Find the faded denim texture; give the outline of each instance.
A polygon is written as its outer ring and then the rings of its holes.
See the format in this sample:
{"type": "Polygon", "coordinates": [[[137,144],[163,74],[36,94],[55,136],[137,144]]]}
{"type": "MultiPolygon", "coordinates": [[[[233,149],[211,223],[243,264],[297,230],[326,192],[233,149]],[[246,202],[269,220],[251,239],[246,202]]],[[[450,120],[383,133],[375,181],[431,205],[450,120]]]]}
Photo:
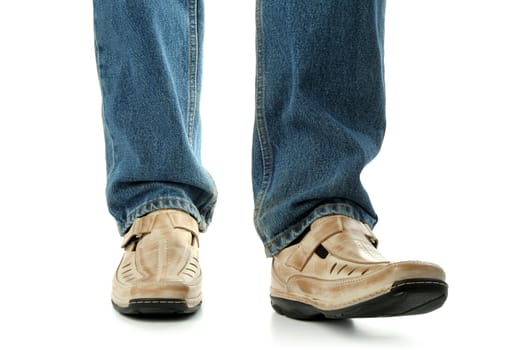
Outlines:
{"type": "MultiPolygon", "coordinates": [[[[360,180],[361,170],[379,153],[385,130],[385,104],[383,62],[384,0],[257,0],[257,39],[256,111],[253,146],[253,186],[255,206],[254,223],[268,255],[276,254],[303,233],[316,218],[331,214],[344,214],[373,226],[378,219],[360,180]]],[[[201,81],[203,22],[203,0],[94,0],[95,47],[103,101],[103,117],[106,146],[108,207],[117,222],[121,234],[125,233],[136,218],[156,209],[173,208],[185,210],[197,219],[202,232],[211,221],[217,193],[213,179],[202,165],[200,154],[199,94],[201,81]]]]}

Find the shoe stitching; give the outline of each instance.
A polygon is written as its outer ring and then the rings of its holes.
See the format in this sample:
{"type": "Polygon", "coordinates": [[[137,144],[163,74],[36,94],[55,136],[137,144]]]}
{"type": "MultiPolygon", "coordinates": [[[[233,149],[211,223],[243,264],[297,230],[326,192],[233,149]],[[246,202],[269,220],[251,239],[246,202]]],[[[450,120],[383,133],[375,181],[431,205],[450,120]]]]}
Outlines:
{"type": "MultiPolygon", "coordinates": [[[[302,301],[315,307],[325,310],[330,310],[334,307],[341,307],[337,304],[332,304],[324,303],[320,301],[313,300],[304,296],[297,295],[292,293],[284,293],[276,291],[278,293],[274,293],[274,296],[278,296],[279,293],[285,298],[289,299],[291,297],[293,298],[290,300],[302,301]],[[292,297],[295,295],[296,298],[292,297]]],[[[392,290],[392,287],[389,287],[352,300],[347,303],[347,306],[352,306],[357,304],[361,302],[386,293],[392,290]]],[[[396,288],[402,286],[406,285],[429,284],[433,284],[442,286],[446,286],[445,282],[431,281],[414,281],[412,282],[406,282],[399,284],[395,286],[396,288]]]]}
{"type": "Polygon", "coordinates": [[[446,283],[437,281],[414,281],[410,282],[406,282],[395,285],[395,289],[396,288],[407,285],[416,285],[431,284],[443,286],[446,286],[446,283]]]}
{"type": "Polygon", "coordinates": [[[185,304],[185,301],[166,300],[145,300],[141,301],[131,301],[129,302],[130,306],[132,304],[185,304]]]}
{"type": "Polygon", "coordinates": [[[363,297],[353,299],[347,303],[343,304],[344,305],[336,304],[326,303],[319,300],[312,299],[305,296],[298,295],[293,293],[284,293],[276,291],[270,295],[274,296],[279,297],[279,293],[285,299],[293,300],[305,303],[318,308],[322,310],[327,311],[333,310],[333,308],[339,308],[344,307],[353,306],[363,301],[385,294],[391,290],[391,287],[390,287],[362,296],[363,297]]]}

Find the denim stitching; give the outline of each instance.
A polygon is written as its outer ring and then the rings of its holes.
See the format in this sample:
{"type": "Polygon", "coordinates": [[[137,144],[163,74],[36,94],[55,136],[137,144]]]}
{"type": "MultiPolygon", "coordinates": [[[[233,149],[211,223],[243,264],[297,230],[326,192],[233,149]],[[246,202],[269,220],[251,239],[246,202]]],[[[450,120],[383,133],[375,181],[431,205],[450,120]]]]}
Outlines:
{"type": "Polygon", "coordinates": [[[196,107],[197,81],[197,62],[198,56],[197,29],[197,5],[196,0],[188,0],[189,22],[189,82],[188,91],[189,95],[188,106],[188,139],[191,145],[194,147],[194,123],[196,107]]]}
{"type": "MultiPolygon", "coordinates": [[[[110,129],[107,125],[107,119],[105,115],[105,113],[104,102],[102,105],[102,111],[103,119],[105,124],[105,131],[108,135],[109,143],[110,144],[105,147],[110,147],[111,151],[111,160],[108,160],[109,164],[107,171],[107,178],[110,178],[115,168],[116,161],[115,158],[116,158],[115,153],[115,145],[114,138],[111,132],[111,127],[110,129]]],[[[117,217],[117,213],[111,209],[112,208],[108,206],[108,210],[113,217],[117,217]]]]}
{"type": "MultiPolygon", "coordinates": [[[[111,132],[111,128],[108,127],[108,123],[105,111],[105,105],[102,101],[101,111],[104,127],[104,132],[107,134],[109,143],[106,147],[110,147],[111,153],[110,159],[107,159],[108,164],[107,169],[107,177],[109,177],[114,170],[116,161],[115,160],[115,143],[114,138],[111,132]]],[[[94,40],[95,50],[95,56],[97,65],[97,69],[100,77],[104,76],[103,75],[103,69],[102,58],[100,53],[102,49],[97,39],[95,34],[94,40]]],[[[103,79],[99,79],[99,83],[102,95],[102,96],[106,96],[106,91],[103,83],[103,79]]],[[[116,213],[109,208],[108,209],[110,213],[113,217],[116,217],[116,213]]],[[[94,25],[96,25],[97,18],[95,10],[94,19],[94,25]]]]}
{"type": "Polygon", "coordinates": [[[383,1],[379,6],[377,2],[374,3],[375,8],[376,36],[381,58],[381,77],[382,85],[385,86],[384,62],[384,19],[386,7],[386,1],[383,1]],[[377,6],[381,7],[378,10],[377,6]],[[381,19],[377,19],[378,16],[381,19]]]}
{"type": "Polygon", "coordinates": [[[263,0],[258,0],[256,6],[257,40],[257,77],[256,81],[257,89],[257,98],[256,121],[258,138],[261,150],[263,173],[261,188],[256,198],[254,207],[255,215],[255,224],[260,231],[260,228],[257,219],[258,215],[268,189],[272,175],[273,153],[272,155],[269,139],[269,135],[265,118],[264,103],[264,73],[263,50],[263,27],[262,18],[263,14],[262,5],[263,0]]]}

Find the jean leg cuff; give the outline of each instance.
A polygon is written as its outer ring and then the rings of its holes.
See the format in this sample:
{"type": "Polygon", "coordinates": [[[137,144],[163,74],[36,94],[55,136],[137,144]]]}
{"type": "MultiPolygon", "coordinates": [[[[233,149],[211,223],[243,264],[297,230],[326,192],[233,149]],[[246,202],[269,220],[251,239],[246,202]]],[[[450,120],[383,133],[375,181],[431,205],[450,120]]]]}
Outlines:
{"type": "Polygon", "coordinates": [[[136,219],[149,213],[150,212],[161,209],[178,209],[186,212],[192,216],[198,223],[200,232],[205,232],[211,220],[212,210],[213,209],[209,208],[201,213],[194,204],[185,199],[174,197],[162,197],[145,202],[133,210],[126,216],[126,220],[122,222],[117,222],[119,232],[122,236],[127,232],[136,219]]]}
{"type": "Polygon", "coordinates": [[[270,257],[275,255],[285,248],[298,237],[307,230],[314,221],[324,216],[333,215],[345,215],[369,225],[369,226],[373,228],[377,222],[377,218],[373,217],[360,208],[346,203],[333,203],[329,204],[325,204],[316,208],[305,218],[298,223],[276,235],[274,239],[266,243],[265,244],[265,251],[267,256],[270,257]]]}

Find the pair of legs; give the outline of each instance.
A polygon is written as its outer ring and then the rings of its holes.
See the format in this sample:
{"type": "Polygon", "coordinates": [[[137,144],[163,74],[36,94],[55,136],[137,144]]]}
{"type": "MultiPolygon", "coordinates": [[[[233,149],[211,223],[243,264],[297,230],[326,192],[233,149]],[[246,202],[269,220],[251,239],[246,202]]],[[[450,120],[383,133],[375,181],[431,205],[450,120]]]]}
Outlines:
{"type": "MultiPolygon", "coordinates": [[[[315,219],[328,214],[346,214],[373,226],[377,218],[359,178],[361,170],[378,152],[384,133],[383,28],[384,0],[259,0],[257,4],[257,101],[253,145],[253,188],[255,204],[255,226],[268,254],[274,255],[296,239],[315,219]]],[[[198,222],[201,232],[210,224],[217,194],[213,180],[201,163],[200,142],[199,96],[201,77],[203,30],[203,0],[94,0],[97,59],[102,92],[108,180],[107,195],[110,211],[117,221],[121,234],[125,233],[136,218],[157,209],[178,208],[191,214],[198,222]]],[[[225,125],[223,133],[232,127],[225,125]]]]}
{"type": "MultiPolygon", "coordinates": [[[[446,287],[443,270],[427,264],[390,263],[375,251],[376,240],[370,230],[375,225],[377,218],[360,178],[361,169],[379,152],[385,129],[385,99],[383,65],[384,0],[257,0],[256,20],[257,26],[256,112],[253,139],[253,172],[254,222],[267,254],[275,259],[272,269],[272,303],[277,311],[297,318],[373,316],[428,312],[444,303],[446,287]]],[[[121,312],[194,312],[200,305],[200,270],[198,262],[198,237],[211,221],[217,194],[213,180],[201,163],[199,101],[201,79],[203,28],[203,0],[94,0],[94,12],[97,61],[102,93],[108,181],[107,194],[109,208],[124,239],[125,254],[114,280],[113,304],[121,312]]],[[[216,131],[225,135],[232,126],[216,131]]]]}

